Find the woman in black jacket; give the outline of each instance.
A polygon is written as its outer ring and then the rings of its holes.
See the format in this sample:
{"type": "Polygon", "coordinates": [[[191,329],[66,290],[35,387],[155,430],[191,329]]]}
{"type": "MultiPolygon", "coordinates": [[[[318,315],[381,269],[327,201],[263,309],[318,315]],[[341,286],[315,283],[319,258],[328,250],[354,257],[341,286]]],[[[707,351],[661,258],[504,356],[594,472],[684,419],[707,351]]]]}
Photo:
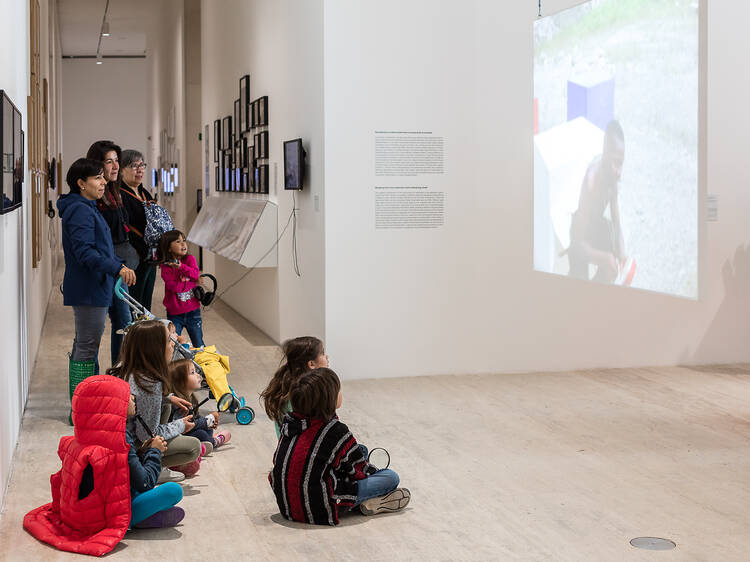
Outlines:
{"type": "MultiPolygon", "coordinates": [[[[111,233],[115,255],[129,268],[135,270],[140,262],[136,251],[130,243],[128,237],[128,215],[121,198],[119,185],[120,181],[119,176],[121,151],[120,147],[110,140],[100,140],[92,144],[87,153],[87,158],[102,162],[107,185],[104,194],[97,202],[97,207],[107,223],[111,233]]],[[[118,360],[123,338],[122,330],[132,321],[129,305],[115,296],[108,311],[111,323],[111,365],[115,365],[118,360]]]]}
{"type": "Polygon", "coordinates": [[[144,203],[153,199],[150,193],[143,187],[142,182],[146,166],[142,153],[135,150],[130,149],[122,151],[121,164],[121,193],[123,204],[129,215],[129,240],[138,253],[139,261],[136,271],[137,282],[130,290],[130,294],[147,309],[151,311],[152,297],[156,274],[155,260],[149,254],[149,249],[143,238],[146,226],[144,203]]]}

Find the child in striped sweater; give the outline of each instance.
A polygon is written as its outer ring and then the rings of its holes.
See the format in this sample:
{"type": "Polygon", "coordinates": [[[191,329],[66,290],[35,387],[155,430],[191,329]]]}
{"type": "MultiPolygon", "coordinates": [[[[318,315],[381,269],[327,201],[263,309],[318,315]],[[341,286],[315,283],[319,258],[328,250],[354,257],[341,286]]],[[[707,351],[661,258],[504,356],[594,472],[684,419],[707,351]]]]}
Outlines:
{"type": "Polygon", "coordinates": [[[399,476],[391,469],[378,470],[367,462],[364,448],[359,446],[347,426],[337,419],[336,410],[343,403],[339,377],[329,368],[317,368],[299,375],[289,392],[292,412],[284,417],[279,441],[274,457],[274,466],[268,477],[281,514],[288,519],[303,523],[337,525],[341,508],[348,510],[357,507],[365,515],[404,510],[410,500],[410,491],[405,488],[398,488],[399,476]]]}

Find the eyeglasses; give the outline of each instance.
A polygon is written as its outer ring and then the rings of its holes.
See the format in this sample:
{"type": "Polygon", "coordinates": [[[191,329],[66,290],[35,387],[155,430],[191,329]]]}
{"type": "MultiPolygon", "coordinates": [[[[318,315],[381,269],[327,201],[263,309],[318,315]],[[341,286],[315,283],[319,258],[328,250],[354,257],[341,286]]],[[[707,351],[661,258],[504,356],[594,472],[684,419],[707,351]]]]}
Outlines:
{"type": "Polygon", "coordinates": [[[146,166],[146,163],[142,162],[140,163],[136,163],[128,165],[127,168],[129,168],[135,170],[145,170],[146,166]]]}

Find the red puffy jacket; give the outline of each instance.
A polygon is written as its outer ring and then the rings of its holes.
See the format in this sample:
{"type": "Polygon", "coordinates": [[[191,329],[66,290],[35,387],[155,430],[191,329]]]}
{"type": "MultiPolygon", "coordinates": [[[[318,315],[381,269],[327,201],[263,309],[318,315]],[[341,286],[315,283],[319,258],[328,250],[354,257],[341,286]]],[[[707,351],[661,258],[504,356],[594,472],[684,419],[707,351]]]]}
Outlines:
{"type": "Polygon", "coordinates": [[[72,400],[74,436],[61,437],[57,453],[62,461],[62,469],[51,476],[52,502],[26,513],[23,523],[24,528],[38,539],[61,550],[100,556],[109,552],[120,542],[128,528],[131,516],[128,458],[129,447],[125,437],[125,430],[130,389],[126,381],[106,375],[88,377],[77,386],[72,400]]]}

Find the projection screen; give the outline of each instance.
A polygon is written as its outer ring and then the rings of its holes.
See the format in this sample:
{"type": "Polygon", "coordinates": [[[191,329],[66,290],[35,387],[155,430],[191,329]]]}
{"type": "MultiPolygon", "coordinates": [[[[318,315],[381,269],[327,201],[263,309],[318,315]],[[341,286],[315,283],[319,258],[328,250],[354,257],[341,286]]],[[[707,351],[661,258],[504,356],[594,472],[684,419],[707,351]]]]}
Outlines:
{"type": "Polygon", "coordinates": [[[567,10],[536,20],[534,26],[534,270],[586,280],[627,286],[695,299],[698,293],[698,121],[699,71],[699,0],[591,0],[567,10]]]}

